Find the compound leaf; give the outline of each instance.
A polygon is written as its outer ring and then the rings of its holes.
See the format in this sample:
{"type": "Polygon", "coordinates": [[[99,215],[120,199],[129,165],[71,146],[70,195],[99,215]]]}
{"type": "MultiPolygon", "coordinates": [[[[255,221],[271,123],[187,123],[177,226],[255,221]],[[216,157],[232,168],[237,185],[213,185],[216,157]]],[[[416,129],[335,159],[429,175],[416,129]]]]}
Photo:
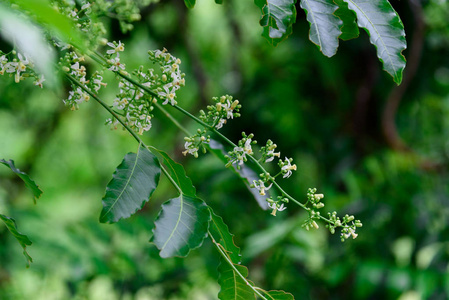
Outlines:
{"type": "Polygon", "coordinates": [[[160,251],[160,256],[164,258],[176,256],[185,257],[193,249],[200,247],[203,241],[207,236],[208,228],[211,215],[207,205],[203,201],[198,198],[181,194],[179,197],[171,199],[164,203],[160,212],[155,222],[155,227],[153,230],[153,238],[149,241],[154,243],[160,251]]]}
{"type": "Polygon", "coordinates": [[[402,75],[406,62],[402,52],[406,47],[406,43],[404,27],[398,15],[391,5],[387,0],[343,0],[348,4],[348,8],[356,13],[358,26],[365,29],[368,33],[370,38],[370,42],[376,47],[378,59],[382,62],[384,70],[390,74],[398,85],[402,82],[402,75]]]}
{"type": "Polygon", "coordinates": [[[23,253],[25,257],[27,260],[27,264],[28,268],[29,266],[32,261],[32,259],[26,250],[26,247],[31,245],[32,243],[28,237],[18,232],[16,224],[14,219],[10,217],[0,214],[0,218],[5,224],[8,229],[17,240],[22,247],[23,249],[23,253]]]}
{"type": "Polygon", "coordinates": [[[214,213],[210,207],[211,217],[209,232],[210,231],[212,237],[222,246],[233,263],[238,264],[241,260],[240,249],[234,244],[233,235],[229,231],[228,226],[224,222],[222,218],[214,213]]]}
{"type": "Polygon", "coordinates": [[[34,201],[36,204],[36,200],[39,199],[43,192],[35,182],[34,180],[33,180],[25,173],[16,168],[13,160],[6,161],[5,159],[0,159],[0,163],[8,167],[15,173],[24,181],[25,185],[28,189],[32,191],[34,197],[34,201]]]}
{"type": "Polygon", "coordinates": [[[334,13],[338,8],[338,6],[334,4],[332,0],[301,0],[300,5],[306,12],[308,21],[310,24],[310,28],[309,39],[320,48],[320,50],[326,57],[332,57],[337,52],[338,44],[338,38],[342,33],[340,29],[343,23],[334,13]]]}
{"type": "Polygon", "coordinates": [[[343,21],[343,25],[341,29],[342,34],[338,37],[344,41],[352,39],[359,37],[359,30],[357,25],[356,16],[354,12],[348,8],[348,4],[342,0],[332,0],[340,7],[333,13],[343,21]]]}
{"type": "Polygon", "coordinates": [[[160,176],[160,165],[157,157],[147,150],[144,146],[140,145],[137,153],[130,153],[126,154],[123,160],[114,172],[112,180],[107,184],[105,196],[102,199],[103,209],[100,216],[100,222],[105,223],[111,223],[116,222],[122,218],[128,218],[138,210],[142,208],[144,204],[148,201],[158,184],[160,176]]]}
{"type": "Polygon", "coordinates": [[[268,42],[274,46],[286,39],[292,32],[292,26],[296,20],[296,11],[295,4],[296,0],[254,0],[255,4],[261,9],[262,15],[259,23],[263,28],[262,36],[266,38],[268,42]]]}
{"type": "Polygon", "coordinates": [[[222,300],[244,300],[255,299],[255,295],[254,291],[240,275],[242,275],[245,279],[248,275],[248,270],[245,266],[237,264],[233,264],[235,268],[232,268],[230,264],[222,259],[218,268],[219,276],[218,282],[220,286],[220,291],[217,297],[222,300]]]}

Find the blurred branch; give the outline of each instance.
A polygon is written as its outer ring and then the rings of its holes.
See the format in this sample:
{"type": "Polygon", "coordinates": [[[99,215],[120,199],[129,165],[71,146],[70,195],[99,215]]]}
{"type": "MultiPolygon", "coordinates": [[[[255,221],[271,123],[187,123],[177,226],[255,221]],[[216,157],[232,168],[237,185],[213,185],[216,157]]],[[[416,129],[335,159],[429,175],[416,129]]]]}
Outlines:
{"type": "Polygon", "coordinates": [[[387,143],[392,149],[403,152],[410,152],[411,150],[400,137],[395,122],[395,118],[398,108],[403,96],[415,75],[418,68],[421,56],[423,44],[425,26],[422,8],[420,0],[408,0],[415,21],[415,25],[409,53],[407,67],[404,72],[404,79],[402,84],[393,88],[393,89],[387,99],[382,118],[382,131],[387,143]]]}

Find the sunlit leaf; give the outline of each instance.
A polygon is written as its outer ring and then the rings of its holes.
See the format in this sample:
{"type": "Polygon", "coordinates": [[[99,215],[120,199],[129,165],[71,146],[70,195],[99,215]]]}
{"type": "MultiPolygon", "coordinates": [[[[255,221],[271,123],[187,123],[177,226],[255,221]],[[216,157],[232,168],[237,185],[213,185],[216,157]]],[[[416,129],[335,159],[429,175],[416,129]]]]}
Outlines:
{"type": "Polygon", "coordinates": [[[164,258],[176,256],[185,257],[193,249],[200,247],[207,236],[207,233],[211,216],[210,212],[206,204],[201,200],[197,198],[184,195],[180,195],[178,198],[171,199],[163,204],[160,212],[155,222],[155,227],[153,230],[154,235],[150,241],[154,243],[160,251],[160,256],[164,258]]]}
{"type": "Polygon", "coordinates": [[[197,0],[184,0],[186,6],[191,9],[192,8],[194,8],[196,1],[197,0]]]}
{"type": "Polygon", "coordinates": [[[33,180],[25,173],[16,168],[14,164],[14,161],[12,160],[7,161],[3,159],[0,159],[0,163],[8,167],[24,181],[25,185],[32,193],[33,193],[35,204],[37,199],[39,199],[43,192],[35,182],[34,180],[33,180]]]}
{"type": "Polygon", "coordinates": [[[144,204],[148,201],[158,184],[160,176],[160,165],[157,157],[147,150],[144,146],[140,146],[137,154],[133,153],[128,153],[123,160],[114,173],[112,180],[107,184],[105,196],[102,201],[103,205],[103,209],[100,216],[100,222],[104,223],[107,222],[109,223],[116,222],[122,218],[127,218],[143,207],[144,204]]]}
{"type": "Polygon", "coordinates": [[[56,56],[53,49],[45,40],[44,32],[29,20],[23,16],[21,16],[14,10],[0,3],[0,35],[12,45],[17,47],[18,52],[25,55],[34,63],[37,72],[44,75],[45,79],[45,84],[52,88],[58,86],[57,76],[55,76],[55,70],[56,56]]]}
{"type": "Polygon", "coordinates": [[[269,43],[275,46],[287,38],[292,32],[292,26],[296,20],[296,11],[295,4],[296,0],[254,0],[255,4],[261,9],[262,15],[260,20],[260,24],[263,28],[262,36],[266,38],[269,43]]]}
{"type": "Polygon", "coordinates": [[[67,17],[61,14],[51,5],[49,0],[10,0],[10,2],[16,4],[21,8],[29,12],[36,20],[40,25],[65,42],[74,45],[83,52],[87,50],[86,45],[86,38],[77,27],[74,22],[67,17]]]}
{"type": "Polygon", "coordinates": [[[370,42],[376,47],[379,60],[383,63],[384,70],[389,73],[397,84],[400,84],[402,80],[402,75],[406,62],[402,52],[406,47],[405,31],[402,23],[398,15],[391,5],[387,0],[373,0],[369,1],[363,0],[343,0],[348,4],[348,8],[356,13],[358,26],[365,29],[368,33],[370,37],[370,42]]]}
{"type": "Polygon", "coordinates": [[[211,219],[210,226],[209,230],[213,238],[222,246],[233,263],[238,264],[241,260],[240,249],[234,244],[233,235],[229,231],[228,226],[224,222],[222,218],[214,213],[211,208],[209,208],[211,212],[211,219]]]}
{"type": "Polygon", "coordinates": [[[340,7],[333,13],[343,21],[343,25],[341,28],[342,34],[338,37],[343,40],[348,40],[356,38],[359,36],[359,30],[357,25],[356,16],[353,11],[349,10],[348,5],[345,1],[341,0],[332,0],[340,7]]]}
{"type": "Polygon", "coordinates": [[[151,150],[162,156],[163,160],[163,163],[167,168],[171,176],[176,183],[180,188],[183,194],[192,197],[196,197],[196,190],[192,183],[191,179],[187,176],[183,166],[181,164],[177,163],[172,159],[170,157],[167,153],[161,150],[157,149],[153,147],[150,147],[150,151],[151,150]]]}
{"type": "MultiPolygon", "coordinates": [[[[258,180],[259,178],[258,174],[250,168],[247,164],[240,165],[240,169],[231,168],[242,180],[248,189],[252,194],[261,208],[265,210],[269,208],[266,199],[271,196],[268,190],[265,196],[261,196],[258,190],[250,187],[254,180],[258,180]]],[[[223,145],[217,141],[211,139],[209,145],[211,150],[210,151],[226,164],[228,159],[223,155],[227,154],[223,145]]]]}
{"type": "Polygon", "coordinates": [[[333,13],[337,10],[338,6],[334,4],[332,0],[300,0],[300,6],[307,12],[307,19],[310,24],[310,30],[309,37],[312,42],[318,46],[323,54],[328,57],[332,57],[337,52],[338,44],[338,38],[341,34],[340,26],[344,23],[333,13]]]}
{"type": "Polygon", "coordinates": [[[232,268],[230,264],[222,258],[220,264],[218,268],[219,276],[218,282],[221,288],[219,293],[218,298],[222,300],[243,300],[256,299],[254,291],[240,275],[242,275],[245,279],[248,275],[248,270],[245,266],[237,264],[233,264],[235,268],[232,268]]]}
{"type": "Polygon", "coordinates": [[[32,261],[32,259],[26,250],[26,247],[32,245],[32,243],[28,237],[18,232],[16,224],[14,219],[10,217],[0,214],[0,218],[5,224],[8,229],[17,240],[22,247],[23,249],[23,253],[27,261],[27,265],[29,266],[32,261]]]}

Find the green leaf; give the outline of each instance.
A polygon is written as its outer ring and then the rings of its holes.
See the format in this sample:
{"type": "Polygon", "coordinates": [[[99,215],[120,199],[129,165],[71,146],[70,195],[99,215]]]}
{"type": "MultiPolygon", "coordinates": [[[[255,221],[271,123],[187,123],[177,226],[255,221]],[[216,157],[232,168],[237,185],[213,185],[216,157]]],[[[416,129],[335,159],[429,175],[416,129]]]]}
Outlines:
{"type": "Polygon", "coordinates": [[[75,23],[66,16],[61,14],[51,5],[49,0],[10,0],[10,2],[16,4],[21,8],[31,13],[38,23],[42,25],[46,29],[50,31],[52,35],[55,35],[62,40],[77,47],[80,50],[84,52],[88,50],[86,44],[87,39],[75,25],[75,23]]]}
{"type": "Polygon", "coordinates": [[[365,29],[368,33],[370,37],[370,42],[376,47],[379,60],[383,63],[383,69],[390,74],[398,85],[402,82],[402,75],[406,62],[402,52],[406,47],[406,42],[404,28],[402,23],[398,15],[391,5],[387,0],[343,0],[348,4],[348,8],[356,13],[358,26],[365,29]]]}
{"type": "Polygon", "coordinates": [[[245,279],[248,275],[248,270],[245,266],[237,264],[233,264],[237,271],[232,268],[230,264],[222,258],[220,264],[218,268],[219,276],[218,282],[221,288],[219,293],[218,298],[222,300],[241,300],[256,299],[254,291],[247,283],[239,274],[240,273],[245,279]]]}
{"type": "Polygon", "coordinates": [[[234,244],[233,235],[229,231],[228,226],[224,222],[222,218],[214,213],[210,207],[209,208],[211,215],[211,219],[209,231],[210,231],[211,235],[215,240],[217,242],[222,246],[233,263],[239,264],[241,260],[240,249],[234,244]]]}
{"type": "Polygon", "coordinates": [[[343,25],[341,28],[342,33],[339,38],[346,41],[352,39],[359,37],[359,30],[357,25],[356,16],[353,11],[349,10],[347,3],[342,0],[333,0],[339,7],[334,14],[338,17],[343,21],[343,25]]]}
{"type": "Polygon", "coordinates": [[[338,8],[338,6],[334,4],[332,0],[300,0],[300,6],[307,12],[307,19],[310,24],[310,28],[309,39],[320,48],[320,50],[326,57],[332,57],[337,52],[338,44],[338,38],[342,33],[340,29],[343,23],[334,13],[338,8]]]}
{"type": "Polygon", "coordinates": [[[137,153],[128,153],[123,160],[114,173],[112,180],[107,184],[105,196],[102,201],[103,205],[103,209],[100,216],[100,222],[105,223],[109,223],[116,222],[122,218],[127,218],[143,207],[144,204],[148,201],[158,184],[160,176],[160,165],[157,157],[141,145],[137,153]]]}
{"type": "Polygon", "coordinates": [[[180,194],[178,198],[171,199],[163,204],[160,212],[155,222],[155,227],[153,230],[153,238],[149,241],[154,243],[160,251],[160,256],[164,258],[176,256],[185,257],[193,249],[200,247],[207,235],[211,215],[207,205],[203,201],[198,198],[180,194]]]}
{"type": "Polygon", "coordinates": [[[263,291],[268,300],[294,300],[294,296],[291,294],[283,291],[279,291],[273,290],[275,291],[267,291],[269,292],[263,291]]]}
{"type": "Polygon", "coordinates": [[[44,75],[47,85],[53,88],[58,86],[58,78],[55,74],[56,55],[55,54],[52,47],[45,41],[45,36],[41,29],[34,25],[26,18],[18,14],[13,10],[7,6],[0,3],[0,27],[2,36],[14,46],[17,46],[18,52],[27,56],[34,63],[37,72],[44,75]]]}
{"type": "MultiPolygon", "coordinates": [[[[240,169],[232,168],[231,169],[236,174],[240,177],[248,189],[254,197],[258,203],[261,208],[265,210],[269,208],[266,199],[271,196],[268,190],[265,196],[259,194],[258,190],[250,187],[254,180],[258,180],[259,178],[258,174],[249,167],[247,163],[240,166],[240,169]]],[[[210,151],[226,164],[227,160],[225,156],[227,153],[223,145],[217,141],[211,139],[210,144],[209,142],[210,151]]]]}
{"type": "Polygon", "coordinates": [[[262,15],[259,23],[263,28],[262,36],[266,38],[269,43],[275,46],[287,38],[292,32],[292,26],[296,20],[296,11],[295,4],[296,0],[254,0],[255,4],[261,9],[262,15]]]}
{"type": "Polygon", "coordinates": [[[196,1],[197,0],[184,0],[186,6],[190,9],[194,8],[196,1]]]}
{"type": "Polygon", "coordinates": [[[0,213],[0,218],[5,224],[8,229],[13,235],[17,240],[22,247],[23,249],[23,253],[27,261],[27,265],[29,268],[31,261],[32,263],[32,259],[26,250],[26,247],[32,245],[32,243],[28,237],[18,232],[16,224],[14,219],[1,214],[0,213]]]}
{"type": "Polygon", "coordinates": [[[25,185],[28,189],[32,191],[34,197],[34,201],[36,204],[36,200],[39,199],[43,192],[35,182],[34,180],[33,180],[25,173],[16,168],[14,164],[14,161],[12,160],[7,161],[3,159],[0,159],[0,163],[8,167],[15,173],[24,181],[25,185]]]}
{"type": "Polygon", "coordinates": [[[169,173],[175,182],[181,190],[183,194],[192,197],[196,197],[196,190],[192,183],[191,179],[187,176],[185,171],[182,165],[176,162],[172,159],[170,157],[167,153],[154,147],[150,147],[151,150],[162,156],[164,165],[168,168],[169,173]]]}

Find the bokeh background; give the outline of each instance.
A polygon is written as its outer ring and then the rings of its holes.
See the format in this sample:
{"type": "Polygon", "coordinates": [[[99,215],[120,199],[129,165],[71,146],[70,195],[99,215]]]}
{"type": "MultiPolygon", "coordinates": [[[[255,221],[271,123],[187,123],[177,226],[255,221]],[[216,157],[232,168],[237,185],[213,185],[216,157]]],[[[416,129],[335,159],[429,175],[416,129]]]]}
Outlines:
{"type": "MultiPolygon", "coordinates": [[[[182,162],[197,188],[198,194],[224,218],[243,253],[243,264],[249,267],[250,279],[265,289],[283,289],[302,299],[449,299],[449,164],[449,3],[443,0],[390,1],[401,17],[407,34],[408,48],[404,53],[408,60],[403,84],[399,88],[382,68],[365,31],[357,39],[340,43],[339,52],[331,59],[324,57],[308,39],[309,26],[301,9],[291,37],[274,49],[261,37],[260,12],[252,1],[226,0],[219,6],[211,0],[199,0],[194,10],[188,10],[180,0],[172,0],[150,5],[142,10],[142,20],[134,24],[134,31],[123,34],[117,21],[104,18],[110,40],[121,40],[127,49],[121,56],[129,69],[142,65],[151,67],[146,51],[166,47],[173,55],[181,58],[187,84],[178,95],[180,105],[193,113],[205,108],[213,96],[231,94],[243,104],[241,118],[230,121],[222,130],[235,142],[241,137],[241,131],[254,134],[261,145],[271,138],[284,156],[293,157],[299,169],[291,178],[280,182],[289,193],[302,200],[310,186],[325,194],[326,211],[353,214],[364,223],[358,238],[343,243],[324,228],[308,232],[300,226],[307,216],[300,208],[292,205],[275,218],[261,209],[241,180],[211,154],[196,159],[182,156],[183,134],[157,111],[152,130],[144,136],[144,140],[170,153],[175,160],[182,162]]],[[[209,240],[186,258],[159,259],[157,248],[148,242],[160,205],[176,193],[164,179],[150,202],[137,215],[113,225],[100,224],[98,220],[105,187],[124,155],[137,149],[135,141],[121,130],[113,131],[103,124],[108,114],[92,101],[72,113],[61,101],[68,94],[68,84],[62,94],[34,87],[30,81],[16,85],[13,78],[3,76],[0,81],[0,158],[15,160],[17,167],[29,173],[45,192],[36,206],[21,181],[4,167],[0,167],[0,211],[16,219],[20,231],[28,235],[34,244],[28,249],[35,262],[27,270],[20,246],[4,226],[0,226],[0,299],[109,299],[217,299],[219,288],[217,282],[219,257],[209,240]]],[[[113,101],[115,79],[109,74],[110,85],[100,96],[107,101],[113,101]]],[[[171,112],[192,132],[198,126],[175,111],[171,112]]]]}

